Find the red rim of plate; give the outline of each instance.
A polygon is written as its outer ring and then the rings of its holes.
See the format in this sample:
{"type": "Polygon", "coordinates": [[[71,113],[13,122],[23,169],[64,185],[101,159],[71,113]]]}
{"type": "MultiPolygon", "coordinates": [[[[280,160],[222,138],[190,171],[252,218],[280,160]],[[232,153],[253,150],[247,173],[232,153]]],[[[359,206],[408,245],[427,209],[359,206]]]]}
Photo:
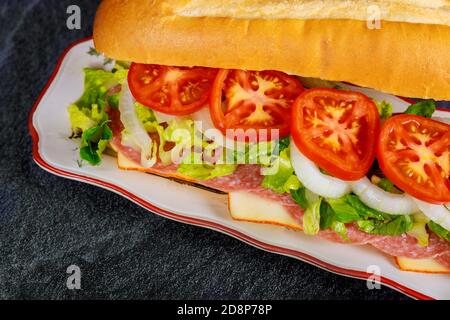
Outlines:
{"type": "MultiPolygon", "coordinates": [[[[263,250],[296,258],[314,265],[331,272],[350,277],[365,280],[369,278],[372,274],[356,270],[342,268],[328,263],[302,252],[268,244],[253,238],[240,232],[220,224],[200,219],[192,218],[181,215],[162,209],[116,185],[83,175],[73,173],[53,167],[42,158],[39,152],[39,136],[33,124],[33,116],[40,102],[55,78],[60,69],[62,63],[68,52],[74,47],[79,44],[92,40],[92,36],[77,41],[68,46],[61,55],[51,76],[33,106],[28,118],[28,122],[29,132],[32,138],[32,154],[36,163],[44,169],[54,174],[71,179],[89,183],[115,192],[121,195],[143,207],[164,217],[172,219],[181,222],[212,229],[229,235],[263,250]]],[[[388,278],[381,276],[379,282],[409,296],[417,299],[432,300],[433,298],[411,289],[388,278]]],[[[398,97],[409,103],[414,102],[406,98],[398,97]]],[[[439,110],[448,111],[444,109],[439,110]]]]}

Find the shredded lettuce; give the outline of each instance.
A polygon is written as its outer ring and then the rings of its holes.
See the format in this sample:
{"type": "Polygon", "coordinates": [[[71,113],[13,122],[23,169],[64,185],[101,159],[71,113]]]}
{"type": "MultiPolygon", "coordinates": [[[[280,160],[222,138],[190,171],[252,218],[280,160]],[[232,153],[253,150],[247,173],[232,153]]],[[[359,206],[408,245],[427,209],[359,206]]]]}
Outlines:
{"type": "Polygon", "coordinates": [[[357,209],[352,206],[347,200],[348,199],[346,196],[338,199],[327,199],[327,202],[330,206],[333,211],[334,211],[336,220],[343,223],[347,223],[356,221],[360,219],[360,214],[357,209]]]}
{"type": "Polygon", "coordinates": [[[320,229],[325,230],[330,228],[340,235],[344,241],[349,241],[347,233],[347,229],[345,223],[338,221],[336,215],[334,211],[331,207],[326,201],[322,201],[320,211],[320,229]]]}
{"type": "Polygon", "coordinates": [[[137,103],[136,106],[136,112],[145,129],[149,132],[158,134],[159,138],[159,146],[158,153],[160,160],[163,165],[168,165],[174,162],[179,164],[177,170],[180,173],[188,177],[200,180],[207,180],[222,176],[233,174],[237,167],[237,164],[224,164],[219,161],[213,163],[205,160],[201,151],[206,152],[206,148],[208,147],[208,143],[201,134],[195,131],[194,122],[188,118],[175,118],[168,123],[166,128],[159,124],[152,110],[137,103]],[[168,142],[173,144],[168,152],[165,147],[168,142]]]}
{"type": "Polygon", "coordinates": [[[348,242],[350,241],[348,237],[346,225],[344,223],[334,220],[331,225],[331,229],[335,231],[338,235],[339,234],[344,241],[348,242]]]}
{"type": "Polygon", "coordinates": [[[429,235],[428,231],[426,227],[427,225],[430,221],[430,219],[421,212],[416,212],[418,213],[413,214],[413,226],[410,231],[406,232],[412,237],[416,238],[418,245],[425,247],[428,246],[429,240],[429,235]]]}
{"type": "Polygon", "coordinates": [[[394,216],[388,214],[371,208],[365,205],[356,195],[350,194],[345,196],[344,197],[346,202],[347,202],[353,207],[354,207],[359,214],[362,218],[371,218],[379,220],[388,220],[394,216]]]}
{"type": "Polygon", "coordinates": [[[108,116],[105,111],[105,107],[107,103],[113,106],[118,104],[118,95],[114,97],[107,97],[108,90],[122,81],[123,75],[119,77],[115,73],[100,69],[84,68],[84,89],[83,93],[79,99],[68,107],[68,111],[72,129],[75,137],[81,136],[80,158],[92,165],[99,165],[101,162],[101,157],[109,142],[112,137],[112,133],[107,124],[108,120],[108,116]]]}
{"type": "Polygon", "coordinates": [[[390,235],[392,236],[404,234],[412,229],[413,225],[412,217],[407,215],[399,216],[394,216],[371,208],[365,205],[356,195],[350,194],[338,199],[326,199],[335,214],[335,217],[338,222],[347,223],[356,222],[360,230],[372,234],[390,235]]]}
{"type": "Polygon", "coordinates": [[[296,203],[300,205],[299,206],[305,210],[310,206],[310,199],[313,197],[309,197],[308,194],[310,191],[304,187],[301,187],[296,190],[291,190],[291,196],[296,203]]]}
{"type": "Polygon", "coordinates": [[[381,178],[378,184],[379,187],[384,190],[388,192],[397,192],[399,191],[391,181],[387,178],[381,178]]]}
{"type": "Polygon", "coordinates": [[[189,150],[190,156],[184,157],[182,162],[178,168],[178,172],[196,179],[206,180],[221,176],[233,174],[239,164],[243,163],[248,164],[258,164],[264,167],[265,177],[265,186],[278,192],[288,192],[299,187],[300,183],[293,173],[288,154],[289,138],[285,138],[278,141],[264,141],[256,143],[248,143],[241,149],[231,150],[207,139],[199,132],[195,131],[194,124],[192,120],[184,118],[171,121],[165,132],[165,139],[175,143],[174,152],[178,153],[183,150],[189,150]],[[187,130],[186,135],[179,135],[175,129],[181,129],[187,130]],[[234,161],[230,164],[227,160],[232,159],[234,161]],[[268,171],[273,170],[274,176],[268,171]],[[203,150],[203,155],[198,151],[203,150]],[[283,154],[279,156],[279,150],[283,154]]]}
{"type": "Polygon", "coordinates": [[[321,214],[323,210],[324,203],[323,198],[313,193],[304,187],[302,186],[295,190],[291,190],[291,195],[295,202],[301,206],[305,210],[303,218],[303,230],[306,234],[310,235],[314,235],[318,233],[321,228],[322,221],[321,214]]]}
{"type": "Polygon", "coordinates": [[[432,221],[429,221],[427,225],[431,231],[432,231],[438,235],[438,236],[447,241],[450,242],[450,231],[448,230],[447,230],[438,224],[432,221]]]}
{"type": "MultiPolygon", "coordinates": [[[[84,69],[84,91],[79,99],[68,107],[68,111],[72,129],[74,133],[73,137],[81,137],[80,157],[92,165],[97,165],[101,163],[101,156],[112,136],[111,130],[108,126],[108,116],[105,110],[107,104],[113,108],[117,108],[120,94],[107,95],[108,91],[113,87],[122,83],[126,80],[128,72],[126,65],[117,62],[113,70],[109,71],[101,69],[87,68],[84,69]]],[[[93,48],[89,54],[99,55],[93,48]]]]}
{"type": "Polygon", "coordinates": [[[384,100],[380,102],[376,101],[376,105],[380,115],[380,117],[383,121],[384,120],[392,116],[393,110],[393,109],[392,105],[384,100]]]}
{"type": "Polygon", "coordinates": [[[108,105],[114,109],[118,109],[119,106],[120,92],[118,93],[116,93],[109,96],[107,98],[108,105]]]}
{"type": "Polygon", "coordinates": [[[319,232],[320,228],[320,215],[321,211],[320,211],[322,200],[320,196],[316,201],[310,204],[307,208],[304,213],[303,220],[303,230],[305,234],[310,235],[315,235],[319,232]]]}
{"type": "Polygon", "coordinates": [[[278,141],[278,152],[280,152],[280,153],[284,150],[288,148],[290,144],[290,136],[288,136],[283,138],[278,141]]]}
{"type": "Polygon", "coordinates": [[[68,111],[71,124],[72,127],[74,132],[77,131],[81,130],[81,132],[83,132],[96,125],[96,123],[91,116],[91,110],[87,109],[87,107],[84,111],[74,104],[73,104],[69,106],[68,111]]]}
{"type": "Polygon", "coordinates": [[[429,118],[431,118],[436,109],[436,104],[434,100],[424,100],[411,105],[410,105],[404,113],[407,114],[413,114],[429,118]]]}
{"type": "Polygon", "coordinates": [[[100,69],[85,68],[84,71],[85,76],[84,83],[84,91],[82,95],[79,100],[75,104],[80,108],[86,108],[90,109],[92,105],[96,104],[102,109],[104,108],[106,101],[105,97],[108,90],[119,83],[112,72],[100,69]]]}
{"type": "Polygon", "coordinates": [[[127,76],[128,70],[123,68],[114,72],[108,71],[102,69],[84,68],[84,91],[81,97],[73,104],[69,106],[68,110],[71,122],[72,128],[84,131],[107,120],[107,116],[105,110],[106,102],[113,108],[117,108],[120,94],[118,93],[108,96],[107,95],[108,90],[115,86],[124,82],[127,76]]]}
{"type": "Polygon", "coordinates": [[[334,211],[329,204],[325,201],[323,201],[321,207],[321,211],[320,228],[321,230],[325,230],[331,228],[334,222],[337,221],[335,212],[334,211]]]}
{"type": "Polygon", "coordinates": [[[69,106],[68,111],[72,128],[74,132],[78,130],[85,131],[88,129],[106,121],[108,117],[105,111],[105,105],[109,101],[106,94],[110,88],[118,84],[114,74],[111,72],[100,69],[85,68],[84,71],[85,76],[84,83],[84,91],[81,97],[74,103],[69,106]]]}
{"type": "Polygon", "coordinates": [[[398,236],[403,234],[411,230],[413,226],[413,224],[411,216],[405,215],[395,216],[391,219],[382,221],[382,220],[371,219],[367,220],[361,220],[357,222],[358,227],[363,231],[370,234],[388,235],[393,236],[398,236]]]}
{"type": "Polygon", "coordinates": [[[82,142],[80,152],[80,157],[87,162],[92,165],[99,165],[101,162],[101,156],[103,152],[106,148],[109,142],[113,135],[111,130],[108,126],[106,121],[101,124],[90,128],[82,133],[82,142]]]}
{"type": "Polygon", "coordinates": [[[270,166],[273,160],[274,154],[278,155],[280,153],[276,149],[278,146],[276,141],[264,141],[256,143],[247,143],[244,150],[236,150],[235,159],[239,162],[244,160],[246,164],[259,164],[263,166],[270,166]],[[242,156],[242,151],[245,153],[242,156]]]}
{"type": "Polygon", "coordinates": [[[301,184],[294,172],[294,170],[290,160],[290,151],[289,146],[291,138],[287,137],[278,141],[276,146],[278,149],[273,149],[272,151],[270,163],[264,167],[261,174],[265,176],[262,183],[263,187],[270,189],[278,193],[289,193],[300,188],[301,184]]]}
{"type": "MultiPolygon", "coordinates": [[[[325,199],[321,200],[321,204],[319,218],[319,222],[320,230],[325,230],[330,228],[340,234],[344,240],[348,241],[345,223],[356,223],[360,230],[371,234],[394,235],[400,235],[413,229],[413,221],[411,216],[394,216],[370,208],[363,204],[357,196],[351,194],[337,199],[325,199]]],[[[301,207],[307,211],[311,209],[316,202],[308,200],[308,195],[310,191],[303,187],[291,192],[291,196],[301,207]]],[[[306,224],[311,224],[311,216],[306,224]]],[[[317,217],[317,213],[314,212],[314,217],[317,217]]]]}
{"type": "Polygon", "coordinates": [[[426,228],[426,223],[424,222],[413,222],[412,228],[407,232],[412,237],[416,238],[418,245],[424,247],[428,246],[429,240],[429,235],[426,228]]]}
{"type": "Polygon", "coordinates": [[[283,193],[298,189],[301,185],[300,182],[294,173],[294,170],[291,163],[289,153],[289,147],[280,152],[280,155],[275,158],[269,166],[263,169],[262,174],[265,176],[262,183],[263,187],[270,189],[278,193],[283,193]]]}
{"type": "Polygon", "coordinates": [[[148,131],[152,131],[146,128],[146,126],[147,126],[157,120],[156,119],[156,118],[153,111],[149,108],[144,106],[141,104],[136,102],[135,105],[136,114],[138,118],[142,123],[147,130],[148,131]]]}
{"type": "Polygon", "coordinates": [[[290,193],[292,190],[296,190],[302,186],[301,182],[299,180],[296,175],[292,174],[294,175],[289,176],[289,178],[284,182],[283,187],[283,188],[286,193],[290,193]]]}
{"type": "Polygon", "coordinates": [[[226,176],[234,173],[236,169],[236,165],[230,164],[218,164],[214,165],[200,164],[187,164],[181,163],[177,170],[180,173],[189,177],[201,180],[207,180],[212,179],[217,177],[226,176]]]}

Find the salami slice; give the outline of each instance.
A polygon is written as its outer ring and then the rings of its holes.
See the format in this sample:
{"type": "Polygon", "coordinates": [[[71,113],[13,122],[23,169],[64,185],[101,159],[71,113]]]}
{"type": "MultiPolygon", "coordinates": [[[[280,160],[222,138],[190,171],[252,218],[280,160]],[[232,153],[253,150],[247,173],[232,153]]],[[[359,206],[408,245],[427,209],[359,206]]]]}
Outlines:
{"type": "Polygon", "coordinates": [[[394,236],[381,236],[370,241],[370,244],[380,250],[388,254],[395,256],[402,256],[415,259],[426,258],[435,258],[446,252],[450,254],[450,244],[431,232],[429,239],[429,245],[425,247],[418,245],[416,240],[414,237],[407,235],[392,237],[394,236]]]}
{"type": "Polygon", "coordinates": [[[239,165],[236,170],[232,175],[224,176],[204,181],[199,181],[200,184],[223,191],[228,192],[242,190],[250,191],[256,189],[261,189],[261,185],[263,178],[260,174],[260,166],[256,165],[239,165]]]}
{"type": "Polygon", "coordinates": [[[327,240],[346,244],[361,245],[369,244],[379,236],[373,235],[362,232],[358,228],[351,224],[346,226],[347,230],[347,236],[348,240],[346,240],[340,235],[332,230],[324,230],[319,232],[318,236],[327,240]]]}
{"type": "Polygon", "coordinates": [[[436,257],[436,261],[437,261],[444,266],[450,269],[450,251],[446,251],[440,254],[436,257]]]}

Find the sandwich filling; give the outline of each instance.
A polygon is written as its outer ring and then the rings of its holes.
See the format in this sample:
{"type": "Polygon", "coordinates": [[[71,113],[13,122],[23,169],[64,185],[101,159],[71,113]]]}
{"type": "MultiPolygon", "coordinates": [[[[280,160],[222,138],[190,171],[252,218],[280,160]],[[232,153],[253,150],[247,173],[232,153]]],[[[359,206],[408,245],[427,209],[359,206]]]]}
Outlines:
{"type": "Polygon", "coordinates": [[[68,108],[74,138],[81,138],[80,157],[87,164],[100,165],[105,152],[112,149],[118,158],[119,166],[182,179],[225,192],[241,191],[276,202],[283,206],[307,234],[343,243],[369,244],[390,255],[418,259],[431,258],[450,269],[450,135],[450,125],[431,119],[435,109],[434,101],[429,100],[410,105],[403,114],[393,114],[391,105],[329,82],[301,78],[274,71],[220,70],[196,67],[190,68],[129,63],[117,61],[111,71],[100,69],[85,69],[85,89],[80,99],[68,108]]]}

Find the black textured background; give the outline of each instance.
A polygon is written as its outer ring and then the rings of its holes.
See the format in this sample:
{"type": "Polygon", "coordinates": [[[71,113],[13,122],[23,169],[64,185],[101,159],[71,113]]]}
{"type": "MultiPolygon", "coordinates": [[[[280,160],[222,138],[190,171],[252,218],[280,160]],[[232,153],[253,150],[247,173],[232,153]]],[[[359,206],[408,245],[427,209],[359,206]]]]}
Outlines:
{"type": "Polygon", "coordinates": [[[32,106],[49,77],[62,51],[73,41],[91,35],[93,17],[98,1],[47,1],[31,0],[9,1],[1,0],[0,5],[0,253],[0,298],[40,298],[63,299],[96,298],[121,298],[260,299],[312,299],[316,298],[337,299],[404,299],[403,295],[385,287],[380,290],[367,290],[365,282],[335,275],[293,259],[261,251],[220,233],[171,221],[152,214],[115,194],[96,187],[60,178],[43,171],[32,160],[30,139],[27,126],[27,117],[32,106]],[[82,30],[69,31],[66,27],[66,7],[71,4],[78,4],[82,10],[82,30]],[[72,291],[66,288],[66,268],[73,264],[80,266],[82,273],[82,290],[72,291]]]}

